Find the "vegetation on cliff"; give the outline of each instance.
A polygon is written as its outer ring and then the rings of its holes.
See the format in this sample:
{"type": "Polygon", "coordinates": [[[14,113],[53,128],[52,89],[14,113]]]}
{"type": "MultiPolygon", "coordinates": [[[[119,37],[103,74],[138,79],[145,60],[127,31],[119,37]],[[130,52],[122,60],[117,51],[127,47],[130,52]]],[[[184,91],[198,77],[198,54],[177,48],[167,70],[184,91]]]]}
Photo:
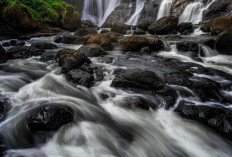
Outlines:
{"type": "MultiPolygon", "coordinates": [[[[64,27],[62,28],[66,29],[67,24],[77,24],[80,22],[80,18],[78,12],[74,10],[72,6],[61,0],[2,0],[0,3],[0,10],[1,20],[4,23],[14,27],[18,25],[27,30],[31,30],[29,28],[33,29],[36,28],[38,23],[44,23],[59,27],[64,27]],[[72,23],[75,22],[77,23],[72,23]]],[[[73,30],[73,28],[70,29],[73,30]]],[[[68,29],[71,27],[67,28],[68,29]]]]}

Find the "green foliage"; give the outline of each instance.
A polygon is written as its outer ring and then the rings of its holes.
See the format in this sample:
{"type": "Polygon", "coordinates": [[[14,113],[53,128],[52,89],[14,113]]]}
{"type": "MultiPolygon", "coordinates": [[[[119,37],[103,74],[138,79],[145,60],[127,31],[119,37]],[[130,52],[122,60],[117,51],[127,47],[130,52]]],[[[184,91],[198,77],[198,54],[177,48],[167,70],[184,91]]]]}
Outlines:
{"type": "MultiPolygon", "coordinates": [[[[7,3],[9,7],[10,6],[16,5],[20,6],[23,10],[25,10],[31,14],[32,18],[33,19],[37,21],[45,22],[47,23],[56,24],[59,19],[59,17],[64,15],[65,11],[65,8],[69,6],[69,4],[68,4],[62,0],[0,0],[3,2],[0,2],[1,3],[7,3]]],[[[74,12],[74,14],[77,14],[77,12],[74,12]]]]}

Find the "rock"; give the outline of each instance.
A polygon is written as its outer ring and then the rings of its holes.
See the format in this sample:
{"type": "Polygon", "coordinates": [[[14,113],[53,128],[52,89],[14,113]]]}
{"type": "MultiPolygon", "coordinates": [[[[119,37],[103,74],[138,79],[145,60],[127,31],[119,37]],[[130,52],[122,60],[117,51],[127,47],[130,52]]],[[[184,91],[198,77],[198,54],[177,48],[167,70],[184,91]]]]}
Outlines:
{"type": "Polygon", "coordinates": [[[217,36],[216,43],[216,50],[220,52],[219,53],[227,55],[232,55],[232,29],[231,29],[224,31],[224,32],[217,36]]]}
{"type": "Polygon", "coordinates": [[[7,115],[8,111],[11,109],[11,105],[9,99],[6,97],[0,94],[0,121],[4,120],[4,119],[7,115]]]}
{"type": "Polygon", "coordinates": [[[17,47],[10,48],[7,52],[7,58],[10,59],[22,59],[29,58],[29,57],[41,55],[44,51],[45,50],[41,50],[34,47],[22,46],[15,46],[17,47]]]}
{"type": "Polygon", "coordinates": [[[113,81],[112,82],[111,86],[119,88],[134,88],[147,90],[151,90],[151,91],[160,89],[160,88],[164,87],[165,83],[154,73],[150,71],[133,70],[131,69],[129,70],[122,70],[121,72],[117,73],[113,81]]]}
{"type": "Polygon", "coordinates": [[[21,36],[17,38],[19,39],[17,40],[27,41],[31,39],[31,37],[27,36],[21,36]]]}
{"type": "Polygon", "coordinates": [[[138,36],[126,36],[128,37],[124,37],[120,42],[120,44],[122,48],[122,50],[127,51],[139,51],[140,49],[149,45],[149,42],[147,38],[146,37],[138,36]]]}
{"type": "Polygon", "coordinates": [[[189,51],[197,53],[201,50],[200,49],[198,43],[191,41],[182,41],[184,42],[180,42],[176,44],[177,46],[177,50],[184,52],[189,52],[189,51]]]}
{"type": "Polygon", "coordinates": [[[66,44],[73,44],[76,39],[77,41],[78,37],[76,36],[64,36],[60,38],[62,39],[57,41],[61,41],[59,42],[66,44]]]}
{"type": "Polygon", "coordinates": [[[10,40],[10,45],[12,46],[16,46],[17,40],[10,40]]]}
{"type": "Polygon", "coordinates": [[[143,47],[147,47],[147,46],[153,51],[158,51],[162,49],[164,47],[163,42],[156,37],[147,36],[126,36],[128,37],[124,37],[121,41],[120,39],[120,45],[124,51],[140,51],[143,47]]]}
{"type": "Polygon", "coordinates": [[[17,41],[16,46],[24,46],[25,45],[25,41],[17,41]]]}
{"type": "Polygon", "coordinates": [[[78,49],[77,52],[80,53],[84,53],[86,56],[91,57],[97,57],[107,55],[106,51],[100,46],[96,44],[87,44],[89,45],[85,45],[78,49]]]}
{"type": "Polygon", "coordinates": [[[31,131],[35,132],[40,131],[54,131],[58,129],[63,125],[69,123],[73,120],[73,113],[72,109],[66,106],[59,104],[43,104],[38,107],[32,110],[28,115],[26,119],[27,124],[31,131]]]}
{"type": "Polygon", "coordinates": [[[215,45],[216,41],[213,39],[208,39],[200,41],[200,44],[202,44],[207,46],[214,50],[215,49],[215,45]]]}
{"type": "Polygon", "coordinates": [[[93,75],[85,71],[79,70],[80,69],[75,69],[70,71],[66,74],[66,78],[70,81],[76,84],[84,86],[89,88],[90,87],[93,85],[94,79],[93,75]]]}
{"type": "Polygon", "coordinates": [[[82,65],[86,63],[91,63],[91,62],[85,54],[81,53],[77,53],[77,51],[70,49],[63,49],[59,51],[58,52],[59,64],[62,68],[62,72],[65,73],[66,73],[71,70],[73,69],[77,69],[78,68],[82,65]]]}
{"type": "Polygon", "coordinates": [[[81,28],[85,28],[83,29],[90,28],[97,28],[97,26],[95,25],[93,25],[95,24],[88,20],[83,20],[81,26],[81,28]]]}
{"type": "Polygon", "coordinates": [[[164,17],[160,19],[154,23],[153,23],[148,27],[148,31],[152,34],[162,35],[171,34],[175,32],[177,28],[178,22],[179,22],[178,18],[171,16],[167,17],[164,17]]]}
{"type": "Polygon", "coordinates": [[[56,43],[60,43],[62,39],[62,37],[60,36],[56,36],[54,39],[55,44],[56,43]]]}
{"type": "Polygon", "coordinates": [[[191,119],[197,120],[205,124],[214,129],[218,132],[222,134],[229,139],[232,139],[232,134],[231,136],[232,130],[232,110],[221,107],[216,105],[214,106],[204,106],[195,104],[188,102],[182,101],[179,105],[175,111],[178,112],[184,117],[191,119]]]}
{"type": "Polygon", "coordinates": [[[8,60],[7,55],[4,48],[0,45],[0,64],[3,63],[4,63],[8,60]]]}
{"type": "Polygon", "coordinates": [[[3,41],[2,46],[6,47],[10,47],[10,45],[11,47],[10,42],[4,42],[3,41]]]}
{"type": "Polygon", "coordinates": [[[208,33],[210,32],[210,28],[208,24],[205,24],[201,26],[200,29],[202,31],[208,33]]]}
{"type": "Polygon", "coordinates": [[[52,43],[42,42],[36,42],[38,43],[34,43],[30,46],[40,49],[45,49],[43,50],[50,49],[54,49],[58,48],[58,46],[52,43]]]}
{"type": "Polygon", "coordinates": [[[76,44],[87,44],[87,42],[92,35],[90,34],[83,36],[79,38],[75,39],[73,43],[76,44]]]}
{"type": "Polygon", "coordinates": [[[83,36],[90,34],[97,34],[97,30],[93,29],[79,28],[81,29],[78,29],[75,33],[75,35],[80,37],[83,36]]]}
{"type": "Polygon", "coordinates": [[[48,51],[44,52],[41,56],[41,59],[40,59],[42,62],[55,61],[57,60],[57,51],[48,51]]]}
{"type": "Polygon", "coordinates": [[[147,31],[148,27],[148,26],[152,24],[152,22],[143,22],[139,24],[138,23],[138,28],[142,30],[147,31]]]}
{"type": "Polygon", "coordinates": [[[146,31],[145,31],[141,29],[137,29],[133,31],[133,35],[142,35],[146,34],[146,31]]]}
{"type": "Polygon", "coordinates": [[[210,30],[212,34],[219,34],[224,31],[232,27],[232,16],[227,16],[229,17],[218,17],[210,21],[209,24],[210,30]]]}
{"type": "Polygon", "coordinates": [[[73,7],[72,6],[68,6],[67,8],[66,6],[66,11],[62,21],[63,22],[62,25],[63,23],[63,28],[69,31],[75,31],[79,28],[81,27],[81,20],[79,15],[77,15],[79,14],[73,11],[75,11],[73,7]]]}
{"type": "Polygon", "coordinates": [[[177,29],[178,32],[186,34],[190,34],[194,32],[194,28],[192,23],[190,22],[185,22],[178,24],[177,29]]]}
{"type": "Polygon", "coordinates": [[[157,105],[150,101],[142,97],[132,96],[134,97],[126,97],[121,101],[114,102],[118,105],[125,108],[132,109],[136,109],[149,110],[150,108],[155,109],[157,108],[157,105]]]}
{"type": "Polygon", "coordinates": [[[6,143],[4,138],[1,134],[0,136],[0,156],[4,157],[3,156],[5,155],[5,152],[7,149],[6,143]]]}
{"type": "Polygon", "coordinates": [[[129,29],[130,31],[131,27],[129,26],[124,24],[112,23],[111,27],[111,31],[114,32],[121,33],[122,34],[126,34],[129,29]]]}
{"type": "Polygon", "coordinates": [[[90,44],[96,44],[100,45],[103,49],[108,50],[112,50],[113,46],[112,47],[111,39],[110,35],[106,34],[96,34],[92,35],[88,40],[87,43],[90,44]]]}

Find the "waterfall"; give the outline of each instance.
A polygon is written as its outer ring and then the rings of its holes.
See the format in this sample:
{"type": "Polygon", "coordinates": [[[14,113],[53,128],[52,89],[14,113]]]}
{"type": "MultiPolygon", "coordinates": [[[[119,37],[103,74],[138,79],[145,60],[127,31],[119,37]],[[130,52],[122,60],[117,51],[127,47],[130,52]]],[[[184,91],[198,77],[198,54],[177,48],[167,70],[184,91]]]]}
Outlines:
{"type": "Polygon", "coordinates": [[[139,19],[141,13],[144,7],[146,0],[137,0],[136,3],[136,9],[134,13],[131,17],[126,23],[126,24],[131,25],[136,25],[139,19]]]}
{"type": "Polygon", "coordinates": [[[204,7],[203,2],[198,2],[190,3],[185,9],[179,18],[179,21],[182,22],[192,22],[193,24],[197,24],[202,21],[203,16],[203,12],[215,1],[213,0],[206,6],[205,5],[204,7]]]}
{"type": "Polygon", "coordinates": [[[115,9],[120,3],[120,0],[85,0],[84,3],[82,14],[82,20],[89,20],[98,25],[99,26],[100,26],[105,22],[107,18],[115,9]]]}
{"type": "Polygon", "coordinates": [[[157,17],[157,20],[163,17],[171,15],[170,14],[172,4],[172,0],[163,0],[160,6],[157,17]]]}

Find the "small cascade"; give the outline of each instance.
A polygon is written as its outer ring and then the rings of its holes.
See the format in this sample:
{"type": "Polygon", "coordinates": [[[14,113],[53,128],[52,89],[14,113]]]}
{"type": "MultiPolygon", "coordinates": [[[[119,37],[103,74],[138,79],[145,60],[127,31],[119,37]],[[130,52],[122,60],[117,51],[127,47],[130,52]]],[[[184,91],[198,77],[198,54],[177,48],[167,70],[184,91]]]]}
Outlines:
{"type": "Polygon", "coordinates": [[[137,0],[136,3],[136,9],[134,13],[131,17],[126,23],[126,24],[131,25],[136,25],[139,19],[141,13],[144,7],[146,0],[137,0]]]}
{"type": "Polygon", "coordinates": [[[193,24],[197,24],[202,21],[203,16],[203,12],[215,1],[213,0],[206,6],[204,6],[203,2],[198,2],[190,3],[185,9],[181,15],[179,19],[180,22],[192,22],[193,24]]]}
{"type": "Polygon", "coordinates": [[[120,3],[120,0],[85,0],[84,3],[84,5],[82,13],[82,20],[89,20],[98,25],[99,26],[100,26],[105,22],[107,18],[115,9],[120,3]]]}
{"type": "Polygon", "coordinates": [[[172,3],[172,0],[163,0],[160,6],[157,17],[157,20],[163,17],[168,16],[170,15],[172,3]]]}

